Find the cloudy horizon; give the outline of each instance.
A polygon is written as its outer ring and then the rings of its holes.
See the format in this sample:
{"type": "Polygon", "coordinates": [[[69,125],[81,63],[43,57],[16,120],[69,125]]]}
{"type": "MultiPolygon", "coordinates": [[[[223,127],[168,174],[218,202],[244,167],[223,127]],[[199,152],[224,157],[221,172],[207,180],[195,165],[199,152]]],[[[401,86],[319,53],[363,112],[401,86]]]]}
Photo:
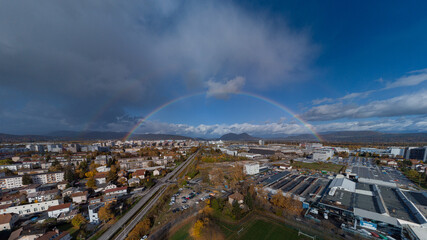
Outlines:
{"type": "Polygon", "coordinates": [[[78,1],[71,3],[52,1],[3,1],[0,10],[0,95],[0,133],[17,134],[42,134],[60,130],[83,131],[130,131],[140,119],[147,118],[135,132],[177,134],[201,137],[217,137],[227,133],[247,133],[258,136],[304,134],[312,131],[299,121],[305,121],[317,132],[344,131],[427,132],[427,34],[425,30],[427,4],[417,4],[389,3],[377,2],[370,5],[332,1],[330,5],[313,2],[302,8],[294,1],[260,3],[244,1],[171,1],[120,2],[110,1],[78,1]]]}

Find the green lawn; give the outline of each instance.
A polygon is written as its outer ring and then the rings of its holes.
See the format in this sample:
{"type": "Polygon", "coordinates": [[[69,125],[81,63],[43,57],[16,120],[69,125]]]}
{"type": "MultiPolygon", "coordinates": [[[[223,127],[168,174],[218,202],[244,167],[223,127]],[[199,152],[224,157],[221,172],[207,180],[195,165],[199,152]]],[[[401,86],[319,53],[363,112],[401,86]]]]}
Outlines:
{"type": "Polygon", "coordinates": [[[192,222],[189,223],[185,225],[172,235],[169,239],[172,240],[190,240],[192,239],[190,235],[189,234],[189,229],[191,228],[192,222]]]}
{"type": "MultiPolygon", "coordinates": [[[[229,224],[220,221],[215,223],[220,228],[226,239],[255,240],[269,239],[275,240],[275,239],[279,240],[307,239],[302,236],[298,236],[298,231],[292,228],[280,223],[275,223],[266,219],[267,220],[255,219],[251,219],[243,224],[229,224]]],[[[192,239],[189,233],[189,229],[191,228],[192,222],[185,225],[172,235],[169,239],[174,240],[190,240],[192,239]]]]}
{"type": "Polygon", "coordinates": [[[256,240],[267,239],[271,240],[278,239],[276,240],[297,239],[305,239],[302,237],[298,236],[298,231],[294,229],[278,224],[261,220],[255,220],[247,227],[250,229],[243,229],[237,239],[251,240],[252,239],[256,240]]]}
{"type": "Polygon", "coordinates": [[[321,171],[323,170],[337,173],[342,169],[343,165],[339,165],[337,164],[320,162],[310,163],[299,162],[295,162],[293,163],[292,164],[293,168],[300,168],[316,170],[321,171]]]}
{"type": "Polygon", "coordinates": [[[220,228],[226,238],[228,237],[239,230],[240,229],[240,225],[236,224],[227,224],[226,222],[222,222],[220,221],[216,223],[220,228]]]}

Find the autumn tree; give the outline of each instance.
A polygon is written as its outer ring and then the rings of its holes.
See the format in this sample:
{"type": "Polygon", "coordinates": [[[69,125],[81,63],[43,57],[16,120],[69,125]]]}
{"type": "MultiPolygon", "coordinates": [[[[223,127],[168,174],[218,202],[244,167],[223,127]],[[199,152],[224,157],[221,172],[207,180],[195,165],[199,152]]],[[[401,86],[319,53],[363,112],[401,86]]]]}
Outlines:
{"type": "Polygon", "coordinates": [[[78,173],[79,178],[84,178],[85,176],[86,171],[87,173],[88,166],[87,161],[81,161],[76,170],[77,175],[78,173]]]}
{"type": "Polygon", "coordinates": [[[97,172],[96,169],[97,168],[101,165],[94,163],[96,162],[92,162],[89,166],[89,171],[97,172]]]}
{"type": "Polygon", "coordinates": [[[86,186],[89,188],[95,189],[96,187],[96,181],[94,177],[90,177],[90,179],[89,177],[86,183],[86,186]]]}
{"type": "Polygon", "coordinates": [[[141,237],[147,234],[151,227],[151,222],[149,218],[145,218],[143,221],[139,222],[129,234],[126,240],[137,240],[141,239],[141,237]]]}
{"type": "Polygon", "coordinates": [[[113,170],[113,168],[111,168],[107,175],[107,180],[108,182],[112,181],[116,181],[118,177],[117,172],[116,170],[113,170]]]}
{"type": "Polygon", "coordinates": [[[47,170],[50,172],[56,172],[61,171],[63,170],[63,166],[60,164],[58,160],[55,160],[52,164],[52,166],[47,170]]]}
{"type": "Polygon", "coordinates": [[[286,204],[286,199],[281,190],[278,190],[276,194],[275,193],[271,199],[271,203],[275,206],[282,208],[285,208],[286,204]]]}
{"type": "Polygon", "coordinates": [[[98,213],[99,217],[100,220],[106,222],[112,218],[114,217],[114,215],[111,209],[111,205],[110,204],[104,205],[106,206],[101,207],[98,213]]]}
{"type": "Polygon", "coordinates": [[[201,239],[203,229],[205,225],[204,221],[200,219],[198,220],[197,220],[190,230],[190,235],[195,239],[201,239]]]}
{"type": "Polygon", "coordinates": [[[279,190],[271,199],[271,203],[277,207],[284,209],[287,213],[294,215],[297,215],[301,213],[302,209],[302,203],[299,201],[293,198],[291,194],[288,193],[285,197],[282,191],[279,190]]]}
{"type": "Polygon", "coordinates": [[[244,179],[245,178],[245,174],[243,169],[243,165],[241,164],[237,164],[231,169],[230,176],[231,178],[230,185],[235,186],[236,186],[239,181],[244,179]]]}
{"type": "Polygon", "coordinates": [[[211,207],[210,206],[208,203],[201,211],[202,216],[205,217],[210,217],[213,213],[214,209],[211,207]]]}
{"type": "Polygon", "coordinates": [[[96,169],[94,170],[92,170],[85,173],[85,176],[88,178],[94,177],[95,176],[97,172],[96,169]]]}
{"type": "Polygon", "coordinates": [[[87,223],[87,220],[80,214],[76,214],[78,215],[74,216],[71,222],[74,227],[79,228],[83,225],[87,223]]]}

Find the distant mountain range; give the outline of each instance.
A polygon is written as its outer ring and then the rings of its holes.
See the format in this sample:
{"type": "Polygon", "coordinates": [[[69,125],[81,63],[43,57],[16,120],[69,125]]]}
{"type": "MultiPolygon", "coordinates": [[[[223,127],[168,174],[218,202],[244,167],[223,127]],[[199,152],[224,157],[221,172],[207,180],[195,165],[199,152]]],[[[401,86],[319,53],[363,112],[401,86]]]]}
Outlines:
{"type": "MultiPolygon", "coordinates": [[[[319,133],[320,137],[327,142],[366,143],[427,143],[427,133],[385,133],[373,131],[340,131],[338,132],[319,133]]],[[[125,132],[112,132],[90,131],[83,132],[71,131],[57,131],[42,135],[22,135],[0,134],[0,143],[11,142],[31,142],[54,141],[80,141],[89,140],[93,141],[98,140],[121,140],[128,134],[125,132]]],[[[194,138],[186,136],[169,134],[134,134],[128,139],[135,140],[186,140],[190,139],[205,140],[202,138],[194,138]]],[[[215,140],[232,141],[257,141],[264,138],[252,136],[246,133],[237,134],[235,133],[228,133],[215,140]]],[[[292,141],[318,141],[315,136],[308,134],[303,134],[299,135],[278,137],[266,137],[265,140],[292,141]]]]}
{"type": "MultiPolygon", "coordinates": [[[[128,133],[124,132],[111,132],[89,131],[84,132],[70,131],[55,131],[57,132],[52,132],[45,135],[22,135],[0,134],[0,142],[24,142],[59,141],[72,141],[95,140],[120,140],[124,138],[128,133]]],[[[194,139],[186,136],[168,134],[134,134],[128,139],[133,140],[183,140],[194,139]]]]}
{"type": "Polygon", "coordinates": [[[260,138],[254,137],[246,133],[237,134],[233,133],[229,133],[220,137],[219,140],[228,141],[256,141],[260,139],[262,138],[260,138]]]}
{"type": "MultiPolygon", "coordinates": [[[[322,139],[327,142],[338,142],[361,143],[422,143],[427,142],[427,133],[385,133],[374,131],[340,131],[336,132],[323,133],[319,134],[322,139]]],[[[313,135],[309,134],[301,134],[303,135],[288,136],[282,139],[284,140],[293,141],[318,141],[313,135]]]]}

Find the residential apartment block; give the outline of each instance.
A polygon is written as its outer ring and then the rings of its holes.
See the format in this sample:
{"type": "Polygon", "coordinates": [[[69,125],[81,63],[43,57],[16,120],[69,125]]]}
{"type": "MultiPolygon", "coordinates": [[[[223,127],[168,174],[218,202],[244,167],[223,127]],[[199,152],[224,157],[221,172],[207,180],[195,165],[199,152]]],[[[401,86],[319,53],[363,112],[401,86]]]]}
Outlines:
{"type": "Polygon", "coordinates": [[[34,184],[41,184],[54,183],[58,183],[64,181],[64,172],[50,172],[52,173],[48,173],[36,174],[31,176],[32,179],[34,184]]]}
{"type": "Polygon", "coordinates": [[[49,207],[58,205],[61,203],[60,200],[50,200],[52,201],[47,201],[38,203],[28,204],[16,206],[11,206],[0,210],[0,214],[10,213],[14,213],[22,216],[23,215],[31,214],[40,212],[47,211],[49,207]]]}
{"type": "Polygon", "coordinates": [[[23,186],[22,179],[24,177],[20,176],[12,176],[10,177],[6,177],[0,178],[0,185],[2,189],[9,189],[18,188],[23,186]]]}

